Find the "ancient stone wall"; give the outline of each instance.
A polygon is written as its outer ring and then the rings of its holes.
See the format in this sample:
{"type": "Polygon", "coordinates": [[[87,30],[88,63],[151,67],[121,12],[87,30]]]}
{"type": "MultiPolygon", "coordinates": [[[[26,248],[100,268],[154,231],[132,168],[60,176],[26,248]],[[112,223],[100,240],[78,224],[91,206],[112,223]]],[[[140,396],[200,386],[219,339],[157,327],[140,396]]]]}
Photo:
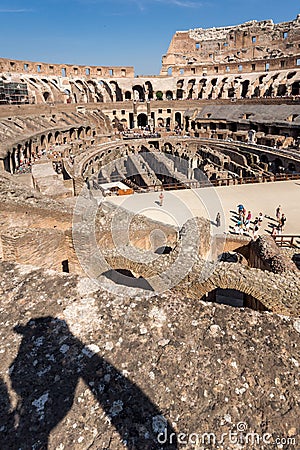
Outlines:
{"type": "Polygon", "coordinates": [[[0,58],[0,72],[9,72],[13,78],[14,73],[20,74],[20,73],[36,75],[41,77],[48,75],[63,77],[80,77],[82,76],[87,78],[100,76],[109,78],[116,77],[134,77],[134,69],[130,66],[113,66],[109,67],[101,66],[87,66],[81,65],[59,64],[40,62],[26,61],[0,58]]]}
{"type": "Polygon", "coordinates": [[[299,63],[300,25],[300,15],[294,21],[274,24],[272,20],[247,22],[240,25],[206,29],[198,28],[187,31],[178,31],[172,38],[167,54],[163,56],[161,74],[167,74],[171,69],[173,75],[185,74],[185,69],[190,73],[197,74],[201,71],[203,75],[233,72],[252,72],[296,67],[299,63]]]}

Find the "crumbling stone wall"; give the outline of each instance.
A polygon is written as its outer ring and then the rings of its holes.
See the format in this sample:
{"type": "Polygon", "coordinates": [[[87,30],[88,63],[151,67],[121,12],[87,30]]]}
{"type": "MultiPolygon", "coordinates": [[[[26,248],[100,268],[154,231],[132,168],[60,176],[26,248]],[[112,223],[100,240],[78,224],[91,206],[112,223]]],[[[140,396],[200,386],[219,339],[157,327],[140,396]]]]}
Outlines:
{"type": "Polygon", "coordinates": [[[274,240],[271,236],[260,236],[259,238],[251,242],[250,249],[249,262],[250,266],[258,268],[262,270],[268,270],[278,274],[283,274],[287,272],[292,272],[297,270],[295,265],[285,252],[282,251],[276,244],[274,240]]]}
{"type": "Polygon", "coordinates": [[[213,73],[220,73],[244,71],[266,71],[266,64],[273,70],[295,66],[295,59],[299,54],[298,43],[300,39],[300,15],[293,21],[274,24],[272,20],[258,22],[254,20],[239,25],[206,29],[198,28],[187,31],[177,31],[173,37],[166,55],[163,56],[161,74],[166,74],[169,68],[173,69],[174,74],[179,75],[180,69],[187,67],[189,72],[194,69],[194,75],[199,70],[205,75],[213,73]]]}

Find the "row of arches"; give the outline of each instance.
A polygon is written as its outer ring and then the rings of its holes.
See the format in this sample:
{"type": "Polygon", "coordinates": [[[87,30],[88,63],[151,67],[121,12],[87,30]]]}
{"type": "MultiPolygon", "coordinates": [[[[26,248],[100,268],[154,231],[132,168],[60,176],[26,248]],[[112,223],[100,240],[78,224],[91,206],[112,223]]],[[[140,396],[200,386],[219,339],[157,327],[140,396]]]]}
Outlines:
{"type": "Polygon", "coordinates": [[[50,159],[59,159],[62,157],[68,157],[73,154],[75,155],[78,150],[82,150],[95,143],[96,130],[91,128],[91,126],[81,126],[78,128],[73,127],[67,130],[61,130],[51,131],[47,133],[42,133],[31,138],[23,142],[18,144],[8,151],[4,159],[4,169],[12,174],[29,172],[33,164],[44,156],[50,157],[50,159]]]}
{"type": "Polygon", "coordinates": [[[300,95],[300,85],[299,72],[295,71],[291,72],[283,71],[279,72],[268,72],[261,74],[234,74],[196,77],[192,78],[170,78],[167,89],[162,88],[163,84],[156,80],[137,81],[134,77],[130,80],[112,80],[104,79],[66,78],[62,88],[59,77],[36,77],[24,74],[19,81],[27,82],[34,102],[39,103],[86,103],[132,101],[171,100],[194,99],[207,99],[254,98],[292,95],[296,96],[300,95]]]}

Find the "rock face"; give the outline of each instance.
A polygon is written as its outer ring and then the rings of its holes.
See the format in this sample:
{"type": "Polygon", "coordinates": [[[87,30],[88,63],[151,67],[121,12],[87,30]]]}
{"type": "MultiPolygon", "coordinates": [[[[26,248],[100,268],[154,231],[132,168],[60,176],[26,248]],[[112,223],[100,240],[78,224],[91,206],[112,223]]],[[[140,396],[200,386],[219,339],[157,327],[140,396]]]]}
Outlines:
{"type": "Polygon", "coordinates": [[[300,20],[299,15],[295,20],[276,24],[271,20],[262,21],[258,22],[254,20],[239,25],[206,29],[198,28],[185,31],[177,31],[173,37],[166,55],[163,56],[161,74],[166,74],[169,67],[176,70],[189,65],[196,68],[202,67],[203,72],[211,71],[221,72],[226,64],[233,69],[236,64],[245,66],[251,71],[257,70],[259,65],[263,68],[265,63],[272,59],[273,70],[287,66],[289,58],[299,53],[298,47],[293,44],[299,41],[300,29],[300,20]],[[284,63],[280,64],[279,60],[285,59],[284,63]]]}
{"type": "MultiPolygon", "coordinates": [[[[252,249],[256,254],[264,263],[264,267],[259,267],[262,269],[266,269],[278,274],[296,271],[296,266],[288,256],[288,255],[280,250],[274,241],[273,237],[267,236],[261,236],[251,244],[252,249]]],[[[261,265],[257,264],[254,266],[258,267],[261,265]]]]}
{"type": "Polygon", "coordinates": [[[290,318],[193,300],[167,292],[150,298],[136,297],[117,297],[97,288],[90,280],[70,275],[41,270],[33,267],[2,263],[0,267],[1,279],[1,403],[0,422],[1,448],[6,449],[98,449],[202,449],[206,448],[235,449],[239,448],[266,449],[275,441],[284,443],[281,448],[298,448],[299,406],[300,322],[298,318],[290,318]]]}

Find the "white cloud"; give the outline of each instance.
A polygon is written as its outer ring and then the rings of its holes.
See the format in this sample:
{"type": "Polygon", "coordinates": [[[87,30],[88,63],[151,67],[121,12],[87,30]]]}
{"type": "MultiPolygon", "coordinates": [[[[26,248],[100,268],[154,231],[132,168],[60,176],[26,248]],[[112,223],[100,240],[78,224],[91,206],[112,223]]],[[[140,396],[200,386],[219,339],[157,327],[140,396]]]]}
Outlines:
{"type": "Polygon", "coordinates": [[[21,13],[32,12],[32,10],[28,9],[0,9],[0,13],[21,13]]]}
{"type": "Polygon", "coordinates": [[[198,1],[180,0],[154,0],[161,3],[163,3],[173,5],[181,7],[189,8],[193,8],[200,7],[204,5],[203,3],[198,1]]]}

